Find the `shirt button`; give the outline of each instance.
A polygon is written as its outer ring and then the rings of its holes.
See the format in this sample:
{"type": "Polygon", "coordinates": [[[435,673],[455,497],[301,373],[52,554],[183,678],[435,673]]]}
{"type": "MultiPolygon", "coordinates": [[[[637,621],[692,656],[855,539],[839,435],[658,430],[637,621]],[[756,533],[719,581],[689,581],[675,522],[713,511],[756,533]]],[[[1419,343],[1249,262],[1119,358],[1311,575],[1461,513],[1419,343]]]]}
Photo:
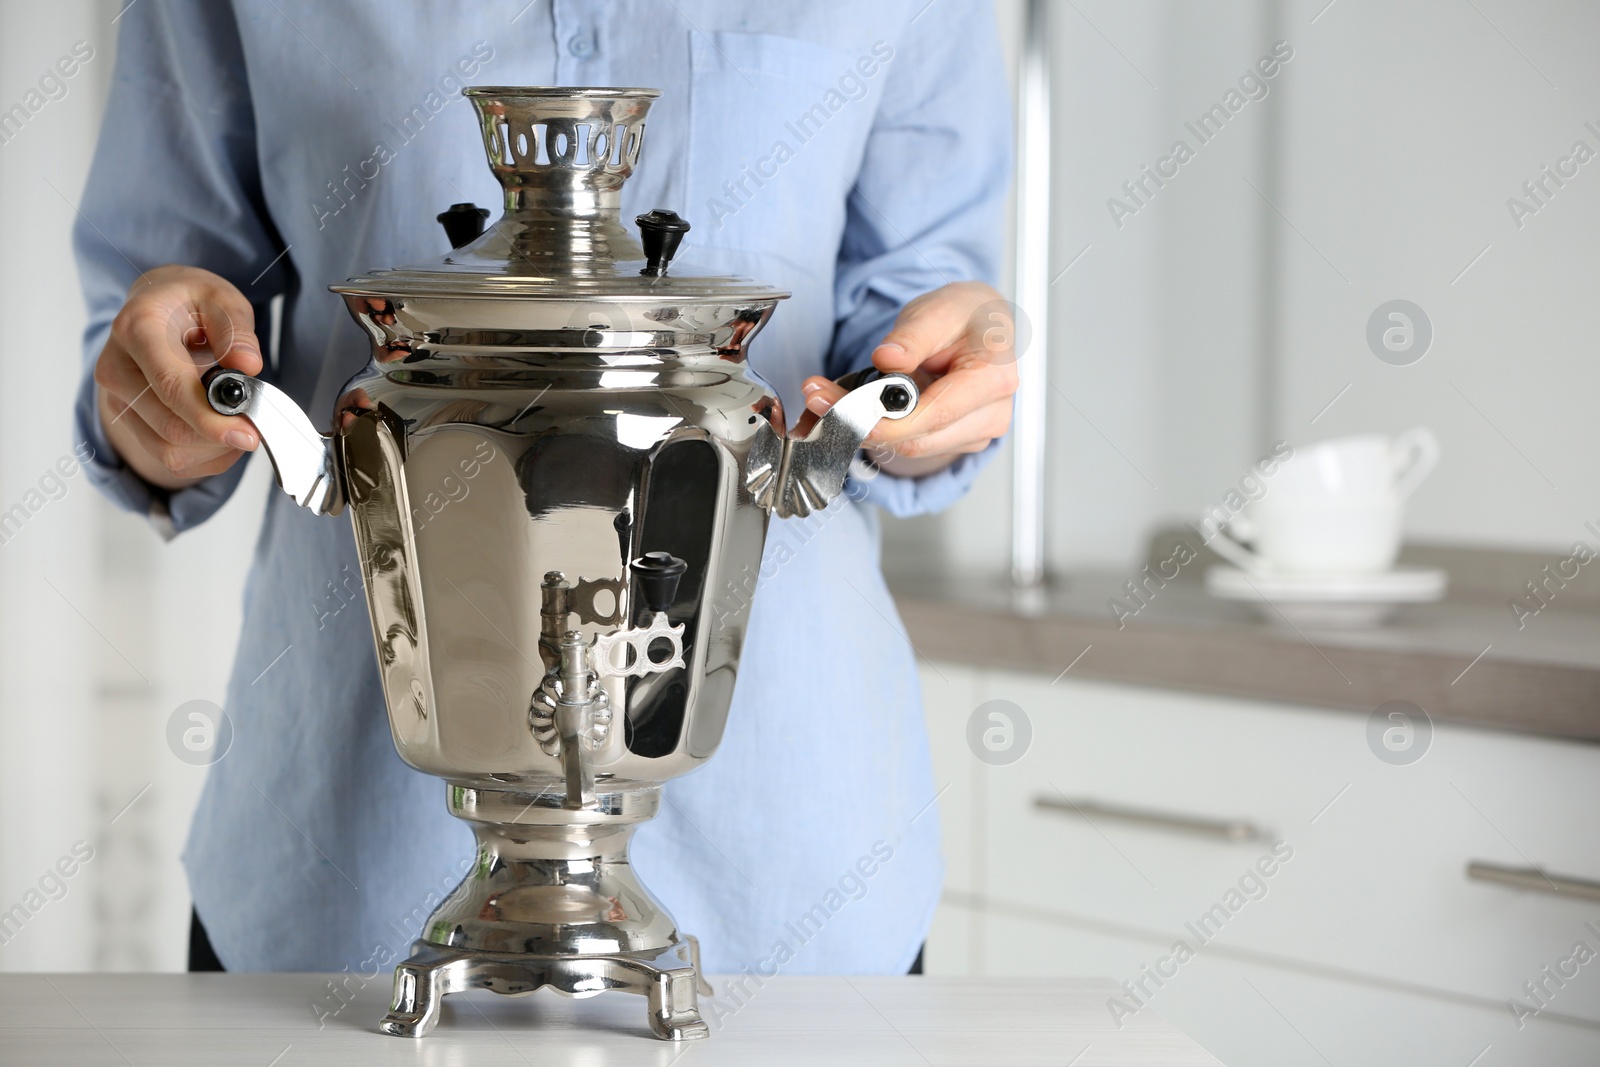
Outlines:
{"type": "Polygon", "coordinates": [[[580,31],[572,36],[569,40],[568,45],[569,52],[574,56],[581,59],[590,57],[596,51],[596,47],[593,35],[586,31],[580,31]]]}

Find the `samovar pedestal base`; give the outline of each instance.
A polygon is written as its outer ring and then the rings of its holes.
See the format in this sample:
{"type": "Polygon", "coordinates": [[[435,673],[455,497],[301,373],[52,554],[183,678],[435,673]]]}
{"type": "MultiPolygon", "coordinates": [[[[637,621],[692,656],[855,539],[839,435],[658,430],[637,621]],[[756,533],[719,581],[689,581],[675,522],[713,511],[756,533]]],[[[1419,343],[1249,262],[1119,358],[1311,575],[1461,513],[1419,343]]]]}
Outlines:
{"type": "Polygon", "coordinates": [[[477,988],[515,997],[547,988],[571,997],[587,997],[611,990],[644,995],[651,1033],[666,1040],[702,1039],[710,1033],[698,1010],[697,994],[712,992],[701,977],[698,941],[679,932],[668,911],[639,883],[627,855],[632,832],[657,812],[661,790],[655,783],[604,783],[588,805],[571,806],[564,789],[453,783],[447,788],[447,810],[470,823],[478,843],[475,858],[460,885],[431,913],[410,957],[395,969],[392,1009],[379,1025],[382,1033],[420,1038],[437,1025],[444,996],[477,988]]]}
{"type": "Polygon", "coordinates": [[[676,1041],[704,1038],[710,1033],[698,1010],[697,993],[710,991],[699,974],[698,944],[691,938],[653,954],[622,954],[606,956],[538,956],[454,949],[422,940],[414,942],[413,955],[395,969],[392,1009],[379,1025],[384,1034],[421,1038],[438,1023],[443,997],[452,993],[479,988],[510,996],[525,995],[547,987],[572,997],[585,997],[612,990],[645,995],[650,1029],[659,1038],[676,1041]]]}

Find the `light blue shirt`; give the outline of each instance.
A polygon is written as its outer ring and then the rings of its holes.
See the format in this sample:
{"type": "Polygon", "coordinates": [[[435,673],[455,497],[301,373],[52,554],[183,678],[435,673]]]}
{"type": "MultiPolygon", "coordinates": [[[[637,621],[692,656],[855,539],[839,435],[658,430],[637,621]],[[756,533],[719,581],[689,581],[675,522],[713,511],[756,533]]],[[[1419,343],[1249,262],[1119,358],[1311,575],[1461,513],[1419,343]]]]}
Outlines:
{"type": "MultiPolygon", "coordinates": [[[[970,1],[518,0],[494,4],[315,3],[308,0],[145,0],[123,13],[115,80],[75,239],[90,315],[85,354],[91,365],[137,272],[168,262],[206,267],[242,288],[264,326],[268,301],[286,296],[277,364],[265,373],[322,422],[347,378],[367,361],[368,344],[326,286],[366,270],[434,259],[448,249],[434,215],[455,201],[499,206],[463,84],[657,86],[640,168],[624,189],[624,218],[660,205],[685,215],[696,261],[794,291],[750,351],[751,364],[798,417],[804,377],[862,368],[906,300],[953,280],[995,278],[1010,155],[1009,105],[990,4],[970,1]]],[[[779,941],[790,946],[784,972],[904,972],[926,936],[941,886],[937,811],[913,656],[880,573],[875,505],[901,516],[943,508],[961,495],[988,457],[981,453],[924,479],[858,476],[820,524],[773,523],[725,741],[704,770],[669,783],[661,815],[637,834],[633,858],[643,880],[702,944],[710,971],[771,970],[779,941]]],[[[359,571],[349,519],[316,517],[274,494],[256,547],[228,701],[233,747],[211,768],[184,854],[194,901],[221,960],[230,970],[375,970],[406,956],[427,912],[458,880],[473,849],[469,829],[444,811],[444,784],[401,763],[390,740],[364,602],[345,587],[359,571]]],[[[77,410],[78,434],[95,446],[94,480],[123,507],[167,517],[178,532],[207,519],[236,488],[241,466],[163,499],[118,462],[102,436],[87,375],[77,410]]]]}

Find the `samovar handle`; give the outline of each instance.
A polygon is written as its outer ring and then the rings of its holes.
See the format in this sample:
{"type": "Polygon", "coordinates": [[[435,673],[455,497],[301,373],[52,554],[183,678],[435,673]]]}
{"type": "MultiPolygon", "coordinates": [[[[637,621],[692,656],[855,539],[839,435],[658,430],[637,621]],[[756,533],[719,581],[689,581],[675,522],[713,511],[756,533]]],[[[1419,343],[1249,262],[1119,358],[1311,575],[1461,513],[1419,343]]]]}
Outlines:
{"type": "Polygon", "coordinates": [[[856,455],[880,419],[902,419],[914,410],[920,395],[916,383],[908,376],[869,369],[841,377],[837,383],[849,390],[802,437],[780,436],[768,424],[762,424],[750,448],[745,473],[746,486],[758,504],[778,517],[803,517],[826,507],[840,493],[856,455]]]}
{"type": "Polygon", "coordinates": [[[202,377],[208,403],[219,415],[248,417],[258,432],[274,468],[278,485],[298,503],[316,514],[338,514],[344,507],[345,495],[341,481],[337,437],[319,433],[304,412],[285,392],[266,382],[230,369],[214,367],[202,377]]]}

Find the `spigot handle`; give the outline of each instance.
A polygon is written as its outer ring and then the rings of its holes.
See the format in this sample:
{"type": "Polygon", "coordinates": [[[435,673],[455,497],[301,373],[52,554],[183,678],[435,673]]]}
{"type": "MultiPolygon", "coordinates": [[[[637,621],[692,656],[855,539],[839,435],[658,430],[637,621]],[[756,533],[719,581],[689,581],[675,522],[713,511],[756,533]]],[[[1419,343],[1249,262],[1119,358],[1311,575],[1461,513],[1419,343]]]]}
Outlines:
{"type": "Polygon", "coordinates": [[[246,416],[256,429],[272,463],[279,486],[300,505],[318,514],[339,514],[346,500],[340,478],[335,438],[318,433],[307,416],[287,394],[264,381],[230,369],[215,366],[202,376],[209,405],[222,416],[246,416]]]}

